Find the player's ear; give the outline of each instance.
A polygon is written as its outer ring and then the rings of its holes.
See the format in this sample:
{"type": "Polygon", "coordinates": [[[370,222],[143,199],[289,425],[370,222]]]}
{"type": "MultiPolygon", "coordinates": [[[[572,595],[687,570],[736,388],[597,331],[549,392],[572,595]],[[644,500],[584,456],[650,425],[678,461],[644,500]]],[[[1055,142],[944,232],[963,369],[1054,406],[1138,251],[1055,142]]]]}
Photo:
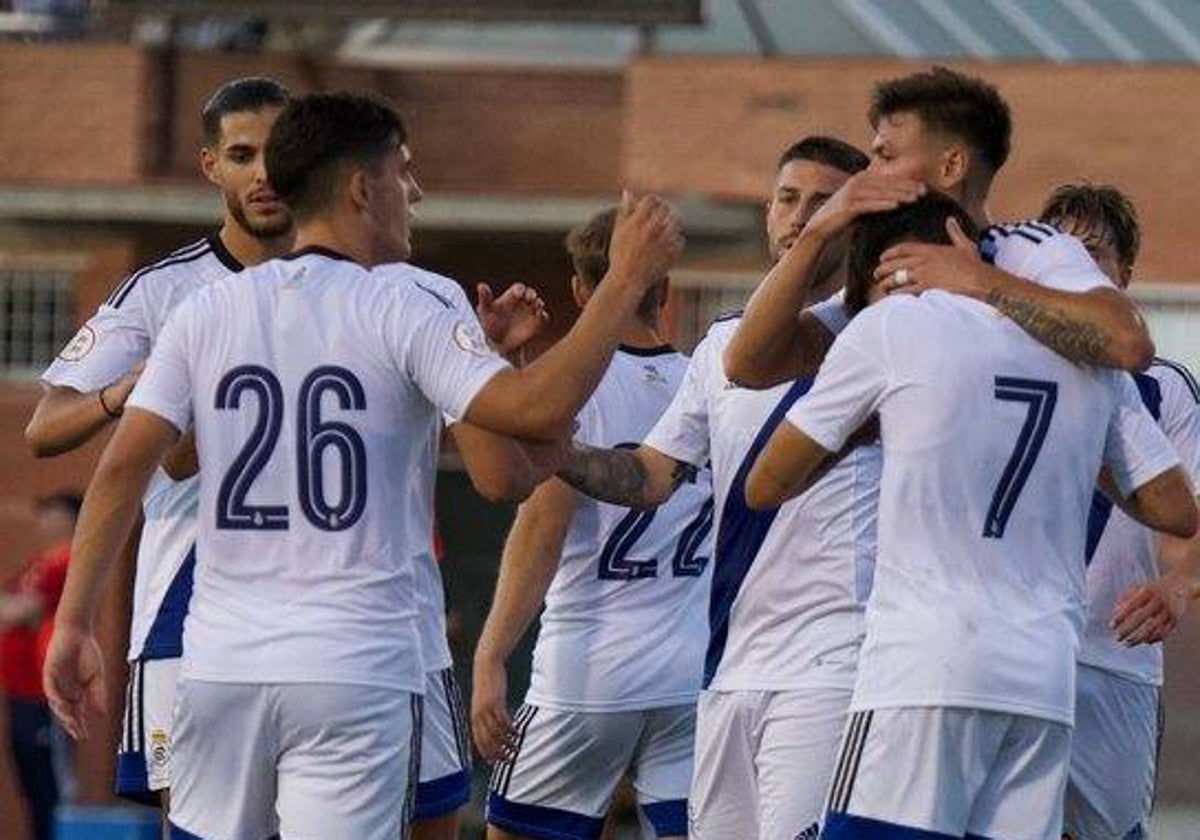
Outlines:
{"type": "Polygon", "coordinates": [[[943,153],[940,170],[940,174],[944,185],[948,187],[956,185],[964,181],[967,176],[969,158],[966,149],[957,144],[951,144],[943,153]]]}
{"type": "Polygon", "coordinates": [[[347,183],[345,188],[351,204],[356,211],[365,212],[369,210],[372,196],[369,176],[364,168],[356,167],[350,171],[347,183]]]}
{"type": "Polygon", "coordinates": [[[578,307],[582,310],[590,299],[592,291],[577,275],[573,275],[571,279],[571,287],[573,299],[578,307]]]}
{"type": "Polygon", "coordinates": [[[1132,265],[1128,264],[1122,264],[1120,267],[1120,287],[1123,289],[1127,289],[1132,281],[1132,265]]]}
{"type": "Polygon", "coordinates": [[[207,145],[203,145],[200,150],[199,157],[201,170],[206,179],[213,184],[220,186],[218,170],[218,159],[217,150],[207,145]]]}

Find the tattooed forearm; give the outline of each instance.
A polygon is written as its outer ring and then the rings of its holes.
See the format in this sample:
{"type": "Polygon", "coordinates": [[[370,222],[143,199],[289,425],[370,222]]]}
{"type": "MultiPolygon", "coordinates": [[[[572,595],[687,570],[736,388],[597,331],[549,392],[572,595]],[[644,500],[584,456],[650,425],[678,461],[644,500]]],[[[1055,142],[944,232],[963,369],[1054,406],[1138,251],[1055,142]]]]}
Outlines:
{"type": "Polygon", "coordinates": [[[987,296],[987,302],[1012,320],[1038,341],[1065,358],[1078,364],[1108,365],[1112,363],[1110,352],[1111,338],[1105,331],[1088,322],[1076,319],[1060,309],[1042,304],[1021,296],[993,289],[987,296]]]}
{"type": "Polygon", "coordinates": [[[573,443],[557,476],[586,495],[604,501],[627,506],[645,506],[644,494],[648,481],[647,470],[633,450],[596,448],[583,444],[573,443]]]}
{"type": "Polygon", "coordinates": [[[668,498],[681,483],[695,480],[696,469],[689,464],[672,460],[669,477],[665,470],[651,470],[635,450],[598,448],[573,442],[565,461],[558,473],[558,477],[585,494],[599,500],[630,507],[653,507],[668,498]]]}

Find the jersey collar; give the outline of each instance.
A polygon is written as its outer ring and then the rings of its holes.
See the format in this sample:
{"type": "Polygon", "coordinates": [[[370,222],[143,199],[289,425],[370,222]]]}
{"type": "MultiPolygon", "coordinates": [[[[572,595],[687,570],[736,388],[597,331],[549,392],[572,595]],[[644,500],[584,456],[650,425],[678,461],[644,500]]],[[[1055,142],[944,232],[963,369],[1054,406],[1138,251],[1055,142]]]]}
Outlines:
{"type": "Polygon", "coordinates": [[[618,345],[618,351],[634,356],[649,357],[664,355],[677,352],[671,344],[665,344],[649,348],[640,348],[624,344],[618,345]]]}
{"type": "Polygon", "coordinates": [[[206,238],[214,254],[223,265],[232,272],[236,273],[243,270],[244,266],[227,248],[224,244],[219,235],[214,234],[206,238]]]}
{"type": "Polygon", "coordinates": [[[300,249],[282,257],[282,259],[289,260],[294,260],[309,255],[319,255],[331,259],[358,264],[354,259],[338,251],[318,245],[311,245],[300,249]]]}

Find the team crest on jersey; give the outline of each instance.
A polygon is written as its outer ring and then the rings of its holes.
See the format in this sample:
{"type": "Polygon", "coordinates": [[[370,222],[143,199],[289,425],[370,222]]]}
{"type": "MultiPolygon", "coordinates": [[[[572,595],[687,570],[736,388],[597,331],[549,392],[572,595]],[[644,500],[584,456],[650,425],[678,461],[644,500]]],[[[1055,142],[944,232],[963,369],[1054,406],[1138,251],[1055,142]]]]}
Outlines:
{"type": "Polygon", "coordinates": [[[157,771],[166,772],[170,759],[170,738],[164,730],[155,729],[150,732],[149,761],[152,768],[157,771]]]}
{"type": "Polygon", "coordinates": [[[85,324],[64,347],[58,355],[61,360],[69,362],[76,362],[85,357],[94,348],[96,341],[95,332],[85,324]]]}
{"type": "Polygon", "coordinates": [[[470,324],[464,321],[460,321],[454,327],[453,336],[455,343],[464,351],[476,355],[484,356],[492,354],[490,348],[478,325],[470,324]]]}

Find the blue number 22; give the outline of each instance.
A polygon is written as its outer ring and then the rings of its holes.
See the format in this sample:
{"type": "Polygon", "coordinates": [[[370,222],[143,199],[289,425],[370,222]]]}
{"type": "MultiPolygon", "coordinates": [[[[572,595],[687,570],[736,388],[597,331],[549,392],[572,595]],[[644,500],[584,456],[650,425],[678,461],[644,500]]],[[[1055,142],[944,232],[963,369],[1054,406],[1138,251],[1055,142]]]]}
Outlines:
{"type": "MultiPolygon", "coordinates": [[[[602,580],[631,580],[657,577],[658,558],[634,559],[627,557],[634,545],[649,527],[658,512],[656,508],[648,510],[630,510],[619,522],[603,546],[598,566],[598,578],[602,580]]],[[[683,529],[676,544],[672,559],[672,572],[675,577],[698,577],[702,575],[709,558],[697,556],[700,547],[713,525],[714,504],[711,496],[701,507],[695,518],[683,529]]]]}
{"type": "MultiPolygon", "coordinates": [[[[351,527],[363,513],[367,497],[366,450],[360,434],[347,423],[321,419],[322,395],[331,392],[342,410],[359,411],[366,409],[365,391],[354,373],[341,367],[324,366],[313,370],[304,380],[299,393],[299,416],[296,425],[296,446],[299,499],[304,516],[314,527],[333,532],[351,527]],[[332,448],[340,457],[340,497],[332,504],[326,496],[322,467],[326,449],[332,448]]],[[[284,399],[281,384],[273,372],[261,366],[245,365],[230,369],[219,382],[215,400],[217,410],[241,409],[242,396],[248,392],[256,397],[257,416],[251,434],[220,483],[217,500],[216,523],[218,530],[286,530],[290,523],[288,506],[248,504],[247,495],[274,452],[282,425],[284,399]]]]}
{"type": "Polygon", "coordinates": [[[983,531],[984,538],[1003,538],[1008,521],[1045,441],[1057,401],[1057,383],[1048,381],[996,376],[994,398],[1003,401],[1027,403],[1027,414],[1013,450],[994,493],[987,515],[983,531]]]}

